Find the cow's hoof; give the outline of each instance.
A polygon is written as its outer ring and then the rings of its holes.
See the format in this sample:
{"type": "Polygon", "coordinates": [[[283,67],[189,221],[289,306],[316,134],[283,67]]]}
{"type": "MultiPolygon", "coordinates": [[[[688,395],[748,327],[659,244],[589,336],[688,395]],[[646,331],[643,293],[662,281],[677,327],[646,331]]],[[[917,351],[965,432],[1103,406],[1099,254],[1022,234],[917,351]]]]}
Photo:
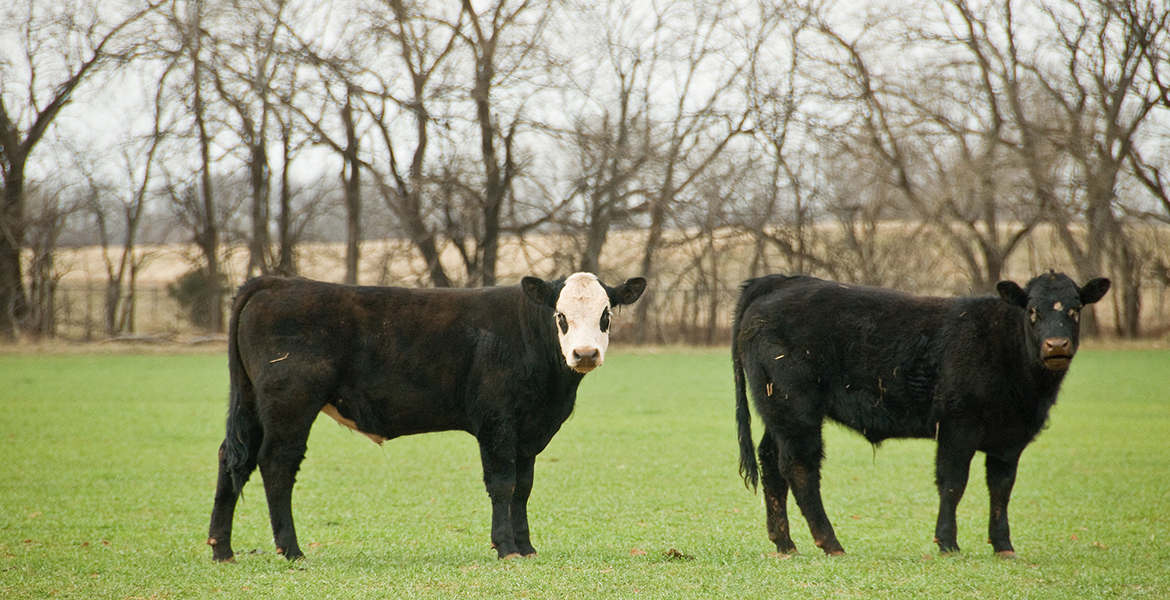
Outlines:
{"type": "Polygon", "coordinates": [[[1014,551],[1010,550],[1000,551],[996,553],[998,557],[1003,559],[1010,560],[1018,559],[1018,555],[1014,551]]]}
{"type": "MultiPolygon", "coordinates": [[[[822,550],[826,556],[844,556],[845,552],[843,548],[838,544],[834,544],[833,546],[826,548],[822,546],[822,550]]],[[[821,547],[819,543],[817,547],[821,547]]]]}
{"type": "Polygon", "coordinates": [[[503,555],[498,558],[501,560],[511,560],[519,558],[523,558],[523,556],[517,552],[513,552],[506,555],[503,555]]]}
{"type": "Polygon", "coordinates": [[[215,562],[227,562],[234,563],[234,553],[230,546],[231,545],[221,546],[216,538],[212,537],[206,541],[208,546],[212,547],[213,551],[213,555],[212,557],[215,562]]]}
{"type": "Polygon", "coordinates": [[[942,556],[958,556],[961,551],[958,545],[954,543],[941,543],[937,538],[933,541],[938,545],[940,554],[942,556]]]}
{"type": "Polygon", "coordinates": [[[776,544],[776,554],[785,555],[794,555],[799,554],[798,550],[794,543],[793,544],[790,539],[787,543],[776,544]]]}
{"type": "Polygon", "coordinates": [[[301,560],[305,558],[304,553],[299,548],[285,549],[280,549],[278,548],[276,553],[282,555],[290,562],[301,560]]]}

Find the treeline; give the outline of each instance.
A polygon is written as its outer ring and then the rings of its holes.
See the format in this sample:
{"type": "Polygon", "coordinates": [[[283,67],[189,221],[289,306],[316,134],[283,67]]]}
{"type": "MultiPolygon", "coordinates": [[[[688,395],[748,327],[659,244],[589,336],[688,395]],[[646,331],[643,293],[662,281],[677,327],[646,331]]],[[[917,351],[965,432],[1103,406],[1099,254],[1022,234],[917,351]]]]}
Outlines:
{"type": "Polygon", "coordinates": [[[657,284],[635,310],[638,324],[666,302],[652,292],[679,286],[670,274],[691,273],[709,292],[708,323],[740,278],[783,269],[914,291],[989,292],[1000,278],[1029,276],[1008,268],[1041,231],[1059,247],[1060,267],[1081,281],[1104,274],[1114,279],[1114,328],[1124,338],[1141,335],[1143,295],[1170,285],[1170,250],[1153,240],[1170,220],[1170,10],[1162,0],[938,0],[931,2],[548,0],[449,1],[121,0],[13,0],[0,9],[0,338],[55,334],[56,289],[63,272],[53,260],[63,245],[92,244],[104,250],[104,331],[115,336],[132,328],[134,288],[147,243],[190,242],[190,272],[177,287],[202,306],[210,330],[222,330],[229,279],[224,254],[246,247],[248,267],[239,276],[298,273],[298,244],[343,241],[346,255],[336,281],[362,282],[362,240],[405,239],[421,286],[475,286],[502,283],[501,244],[544,235],[560,241],[553,263],[613,276],[644,275],[657,284]],[[933,260],[954,267],[962,285],[942,287],[906,253],[928,236],[933,260]],[[637,247],[606,261],[615,233],[638,230],[637,247]]]}

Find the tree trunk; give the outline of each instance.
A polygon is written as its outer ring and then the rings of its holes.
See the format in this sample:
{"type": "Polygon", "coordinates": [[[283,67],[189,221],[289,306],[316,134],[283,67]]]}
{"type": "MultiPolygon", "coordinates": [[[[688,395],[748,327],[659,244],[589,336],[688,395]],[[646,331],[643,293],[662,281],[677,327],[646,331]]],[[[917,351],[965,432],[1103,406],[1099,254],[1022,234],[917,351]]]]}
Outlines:
{"type": "MultiPolygon", "coordinates": [[[[662,242],[667,210],[673,199],[673,162],[667,165],[666,181],[651,208],[651,224],[648,234],[641,264],[641,275],[649,282],[655,282],[655,254],[662,242]]],[[[652,337],[648,327],[649,312],[656,299],[655,292],[657,286],[652,283],[645,292],[635,311],[635,320],[637,332],[636,342],[640,344],[653,343],[662,343],[660,332],[656,330],[652,337]]]]}
{"type": "Polygon", "coordinates": [[[341,113],[346,130],[347,145],[344,150],[342,179],[344,183],[345,201],[347,215],[346,256],[346,265],[345,284],[357,285],[360,260],[361,214],[360,166],[358,152],[358,142],[351,101],[351,94],[347,91],[346,102],[341,113]]]}
{"type": "Polygon", "coordinates": [[[291,141],[291,126],[282,123],[281,141],[282,161],[280,180],[279,245],[279,257],[275,270],[278,275],[285,276],[294,276],[297,272],[294,257],[294,242],[291,228],[292,218],[290,179],[291,141]]]}
{"type": "Polygon", "coordinates": [[[23,161],[10,161],[10,170],[5,174],[3,204],[0,208],[0,341],[13,341],[17,339],[22,321],[26,318],[28,310],[27,299],[24,289],[21,256],[25,235],[23,182],[23,161]]]}
{"type": "Polygon", "coordinates": [[[268,232],[270,175],[264,132],[261,127],[260,139],[252,144],[249,162],[250,181],[252,196],[251,217],[252,233],[249,245],[249,257],[248,276],[258,273],[266,276],[269,272],[269,236],[268,232]]]}
{"type": "Polygon", "coordinates": [[[201,46],[202,38],[201,20],[202,4],[200,1],[193,12],[194,23],[191,29],[194,36],[192,50],[193,115],[195,120],[199,140],[201,164],[200,171],[202,205],[203,211],[203,230],[200,236],[199,244],[205,255],[208,284],[205,301],[208,307],[210,317],[209,328],[218,334],[224,331],[223,314],[223,295],[220,286],[221,275],[218,256],[219,234],[214,201],[210,151],[211,139],[206,126],[203,94],[201,46]]]}

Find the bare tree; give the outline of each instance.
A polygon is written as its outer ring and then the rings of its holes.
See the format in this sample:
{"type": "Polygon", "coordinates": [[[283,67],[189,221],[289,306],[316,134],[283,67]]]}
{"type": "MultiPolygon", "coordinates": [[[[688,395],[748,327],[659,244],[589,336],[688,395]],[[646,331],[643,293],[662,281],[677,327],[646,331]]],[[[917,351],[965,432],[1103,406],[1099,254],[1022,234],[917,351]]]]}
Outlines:
{"type": "MultiPolygon", "coordinates": [[[[106,269],[106,291],[104,297],[104,332],[111,336],[135,331],[136,276],[147,257],[138,252],[138,238],[143,217],[147,208],[156,156],[164,137],[160,122],[161,114],[156,112],[153,132],[138,144],[130,140],[123,146],[120,157],[125,180],[122,185],[104,182],[82,161],[89,162],[85,156],[76,156],[78,171],[86,173],[89,184],[88,202],[86,208],[96,223],[97,235],[106,269]],[[115,251],[115,237],[121,237],[115,251]]],[[[156,110],[162,106],[156,102],[156,110]]]]}
{"type": "MultiPolygon", "coordinates": [[[[1026,132],[1033,137],[1046,136],[1061,148],[1075,177],[1051,211],[1051,218],[1082,279],[1098,275],[1104,270],[1106,257],[1111,263],[1119,298],[1118,334],[1128,338],[1139,335],[1141,262],[1120,218],[1118,189],[1124,166],[1141,161],[1134,155],[1145,130],[1153,126],[1155,110],[1164,95],[1155,78],[1142,76],[1148,64],[1150,32],[1165,39],[1164,6],[1161,15],[1150,6],[1148,24],[1135,26],[1126,20],[1143,13],[1139,8],[1129,13],[1125,6],[1103,0],[1068,0],[1038,8],[1048,35],[1041,50],[1050,54],[1028,55],[1015,46],[1011,57],[1019,70],[1027,73],[1046,100],[1047,119],[1033,118],[1027,124],[1044,129],[1026,132]],[[1064,69],[1045,68],[1054,54],[1064,69]],[[1078,236],[1074,225],[1083,218],[1084,236],[1078,236]]],[[[1052,185],[1036,177],[1044,188],[1042,193],[1051,194],[1052,185]]],[[[1095,322],[1086,325],[1093,332],[1095,322]]]]}
{"type": "Polygon", "coordinates": [[[0,79],[5,91],[0,97],[0,172],[3,187],[0,191],[0,341],[14,339],[29,309],[24,290],[20,253],[25,243],[26,220],[25,176],[32,154],[51,126],[69,103],[80,85],[106,66],[130,58],[135,39],[128,34],[130,27],[155,8],[151,5],[108,21],[104,17],[110,11],[97,11],[86,5],[69,2],[55,5],[23,0],[7,3],[0,13],[0,36],[6,47],[16,50],[0,62],[0,79]]]}
{"type": "Polygon", "coordinates": [[[896,190],[904,207],[922,223],[940,231],[964,263],[972,291],[988,292],[1001,277],[1005,262],[1043,217],[1041,206],[1021,201],[1020,184],[1023,174],[1013,167],[1008,99],[1002,92],[1006,68],[993,41],[996,36],[984,15],[976,14],[966,0],[956,0],[921,25],[904,31],[911,46],[886,46],[888,31],[877,25],[848,39],[821,15],[817,29],[838,48],[843,61],[834,66],[852,74],[858,128],[845,145],[863,161],[876,160],[874,184],[896,190]],[[912,48],[935,47],[936,61],[910,61],[901,68],[874,69],[874,63],[889,55],[909,55],[912,48]]]}
{"type": "MultiPolygon", "coordinates": [[[[362,172],[371,166],[361,150],[364,127],[360,101],[366,93],[360,80],[368,75],[368,69],[361,64],[368,45],[358,30],[348,27],[331,34],[328,47],[316,39],[312,31],[290,31],[291,46],[287,51],[296,55],[303,65],[311,68],[313,81],[300,80],[301,86],[312,90],[313,94],[281,95],[287,107],[308,130],[313,144],[327,147],[341,159],[340,175],[346,218],[346,270],[344,281],[351,284],[358,283],[362,234],[362,172]]],[[[311,28],[316,26],[302,23],[302,27],[311,28]]]]}
{"type": "MultiPolygon", "coordinates": [[[[642,276],[654,280],[669,220],[677,202],[691,192],[737,137],[749,130],[750,109],[736,95],[742,89],[759,46],[768,40],[769,23],[758,23],[744,30],[735,30],[734,25],[752,20],[735,18],[740,7],[730,3],[711,6],[700,2],[664,5],[650,17],[651,48],[646,59],[648,79],[641,83],[648,91],[663,85],[674,91],[670,97],[660,99],[652,96],[657,152],[655,163],[643,180],[646,197],[645,209],[649,222],[640,265],[642,276]]],[[[635,311],[641,342],[652,341],[659,335],[647,328],[649,311],[656,301],[652,285],[635,311]]]]}
{"type": "Polygon", "coordinates": [[[751,233],[754,241],[754,251],[747,275],[753,278],[769,268],[767,248],[773,247],[789,260],[793,271],[801,273],[825,269],[828,265],[818,255],[815,242],[816,199],[818,187],[815,164],[816,150],[807,145],[816,140],[810,116],[805,114],[803,105],[812,99],[798,79],[802,76],[804,53],[801,40],[812,16],[800,10],[791,10],[783,4],[774,7],[761,3],[761,11],[777,11],[776,22],[783,25],[774,42],[760,47],[760,56],[753,61],[744,93],[751,111],[752,133],[758,145],[757,183],[744,195],[748,201],[739,220],[742,228],[751,233]]]}
{"type": "MultiPolygon", "coordinates": [[[[195,227],[195,243],[203,252],[208,285],[206,301],[210,316],[209,328],[216,333],[224,330],[223,311],[223,291],[219,288],[221,277],[219,251],[220,239],[212,178],[212,160],[211,155],[212,133],[208,126],[208,111],[204,97],[206,84],[205,79],[204,45],[206,33],[203,23],[205,8],[204,0],[191,0],[185,7],[187,15],[176,14],[177,22],[185,26],[182,30],[184,44],[191,71],[190,86],[192,110],[199,150],[199,193],[201,200],[201,211],[191,211],[202,218],[201,226],[195,227]]],[[[177,0],[174,7],[180,7],[177,0]]]]}
{"type": "Polygon", "coordinates": [[[569,122],[558,135],[572,159],[572,167],[566,175],[570,186],[559,222],[568,234],[585,238],[577,262],[582,271],[601,272],[601,256],[612,228],[616,225],[630,226],[634,217],[634,207],[641,195],[637,185],[639,173],[648,165],[653,154],[647,90],[642,84],[651,76],[646,71],[650,66],[638,48],[639,41],[622,36],[624,26],[636,17],[636,2],[612,0],[600,3],[586,2],[573,6],[565,25],[568,29],[560,35],[578,54],[565,60],[563,90],[565,104],[581,108],[567,115],[569,122]]]}
{"type": "Polygon", "coordinates": [[[464,236],[451,236],[464,257],[471,281],[487,286],[496,285],[497,265],[506,201],[518,168],[516,157],[517,136],[524,125],[524,100],[519,101],[507,115],[502,112],[497,98],[492,97],[505,85],[517,86],[523,83],[524,74],[541,54],[540,45],[542,32],[552,14],[551,5],[538,0],[522,0],[512,3],[507,0],[496,0],[480,12],[470,0],[462,0],[462,9],[466,22],[463,40],[471,54],[474,77],[469,91],[474,107],[474,122],[480,141],[477,162],[483,173],[480,184],[476,187],[464,186],[468,190],[476,189],[472,196],[477,204],[475,247],[471,251],[462,246],[464,236]]]}
{"type": "Polygon", "coordinates": [[[248,173],[251,199],[251,229],[248,237],[249,257],[247,274],[268,274],[272,269],[270,262],[269,208],[272,183],[271,164],[268,154],[271,141],[270,124],[276,119],[271,81],[282,77],[287,56],[276,42],[284,27],[286,0],[257,0],[237,4],[228,8],[234,16],[225,31],[214,32],[215,40],[213,59],[217,64],[210,74],[219,98],[237,116],[232,128],[240,140],[248,173]]]}
{"type": "Polygon", "coordinates": [[[390,177],[381,177],[379,169],[372,169],[384,200],[424,259],[432,285],[439,287],[449,287],[453,284],[440,259],[439,235],[435,227],[427,223],[424,196],[428,178],[427,150],[430,144],[431,126],[435,119],[430,110],[430,100],[443,101],[443,80],[449,60],[461,36],[463,11],[451,21],[435,19],[423,13],[421,6],[401,0],[384,0],[390,11],[385,19],[380,12],[370,15],[374,34],[390,46],[388,50],[407,75],[402,95],[395,91],[397,80],[384,80],[369,109],[387,151],[386,170],[390,177]],[[409,113],[413,122],[413,137],[403,136],[404,140],[395,135],[392,116],[400,110],[409,113]],[[404,147],[412,143],[405,175],[398,162],[404,147]]]}
{"type": "MultiPolygon", "coordinates": [[[[1118,17],[1129,32],[1134,44],[1138,45],[1143,70],[1134,78],[1138,81],[1152,85],[1158,107],[1162,111],[1170,110],[1170,7],[1156,0],[1129,0],[1115,5],[1118,17]]],[[[1170,224],[1170,158],[1167,151],[1166,139],[1147,139],[1145,144],[1135,144],[1129,159],[1133,174],[1157,201],[1162,209],[1162,214],[1147,214],[1150,217],[1170,224]]]]}
{"type": "MultiPolygon", "coordinates": [[[[77,188],[71,185],[66,188],[48,189],[41,186],[33,186],[29,195],[30,207],[28,218],[28,245],[31,252],[29,275],[29,315],[23,329],[26,333],[38,338],[55,336],[57,332],[57,311],[56,292],[62,273],[56,268],[55,255],[59,238],[65,230],[67,221],[79,212],[85,202],[78,194],[77,188]]],[[[62,185],[65,181],[57,180],[53,185],[62,185]]]]}

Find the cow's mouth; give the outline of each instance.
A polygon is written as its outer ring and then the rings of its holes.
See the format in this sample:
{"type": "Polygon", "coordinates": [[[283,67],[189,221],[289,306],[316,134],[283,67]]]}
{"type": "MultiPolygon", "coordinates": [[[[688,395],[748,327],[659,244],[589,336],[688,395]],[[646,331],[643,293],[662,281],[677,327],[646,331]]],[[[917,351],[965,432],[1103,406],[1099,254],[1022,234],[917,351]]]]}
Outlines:
{"type": "Polygon", "coordinates": [[[588,364],[578,363],[580,364],[570,366],[571,369],[579,373],[585,374],[590,372],[596,368],[596,364],[588,364]]]}
{"type": "Polygon", "coordinates": [[[1043,364],[1048,370],[1055,371],[1063,371],[1068,369],[1072,359],[1072,355],[1056,354],[1043,357],[1043,364]]]}
{"type": "Polygon", "coordinates": [[[1067,370],[1075,352],[1075,345],[1070,337],[1052,337],[1044,339],[1040,351],[1040,356],[1044,365],[1048,370],[1057,372],[1067,370]]]}

